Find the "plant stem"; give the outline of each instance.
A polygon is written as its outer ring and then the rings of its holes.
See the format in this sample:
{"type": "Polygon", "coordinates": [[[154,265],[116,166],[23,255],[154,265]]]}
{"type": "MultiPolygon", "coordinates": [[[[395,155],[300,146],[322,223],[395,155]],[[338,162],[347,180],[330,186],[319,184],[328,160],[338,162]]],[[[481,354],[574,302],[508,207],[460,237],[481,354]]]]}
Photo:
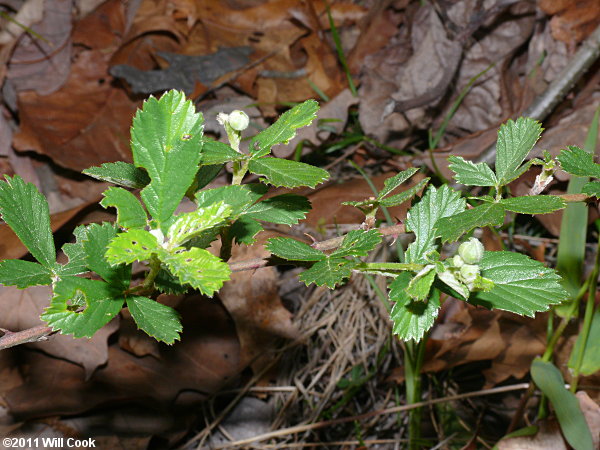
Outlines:
{"type": "Polygon", "coordinates": [[[235,161],[233,164],[233,172],[232,185],[241,185],[242,180],[246,173],[247,173],[249,161],[245,160],[240,161],[235,161]]]}
{"type": "Polygon", "coordinates": [[[153,289],[153,283],[157,276],[161,266],[161,263],[157,255],[153,254],[150,259],[149,262],[150,271],[146,277],[143,286],[143,290],[152,291],[153,289]]]}
{"type": "MultiPolygon", "coordinates": [[[[404,364],[405,368],[406,388],[406,394],[407,404],[413,404],[421,401],[421,391],[422,381],[420,372],[423,364],[427,334],[426,334],[421,341],[416,343],[412,341],[405,342],[404,364]]],[[[410,441],[409,448],[414,449],[420,448],[422,408],[416,408],[409,411],[409,435],[410,441]]]]}
{"type": "Polygon", "coordinates": [[[221,235],[221,243],[220,258],[224,261],[228,261],[231,257],[232,251],[233,237],[230,232],[231,226],[232,225],[222,228],[220,235],[221,235]]]}

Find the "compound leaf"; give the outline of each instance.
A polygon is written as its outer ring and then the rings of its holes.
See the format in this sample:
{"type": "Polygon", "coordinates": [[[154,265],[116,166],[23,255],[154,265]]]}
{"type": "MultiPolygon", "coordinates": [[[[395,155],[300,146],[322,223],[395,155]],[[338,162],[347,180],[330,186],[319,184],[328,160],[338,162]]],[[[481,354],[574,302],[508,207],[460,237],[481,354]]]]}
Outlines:
{"type": "Polygon", "coordinates": [[[293,194],[283,194],[266,199],[248,208],[244,213],[244,217],[246,217],[262,221],[292,226],[298,224],[299,220],[304,219],[311,208],[311,204],[306,197],[293,194]]]}
{"type": "Polygon", "coordinates": [[[562,279],[554,270],[547,268],[541,263],[519,253],[503,251],[485,253],[480,263],[481,275],[494,283],[494,287],[488,292],[480,292],[470,298],[471,303],[491,308],[501,309],[522,315],[533,317],[536,312],[548,310],[550,305],[558,304],[569,296],[560,283],[562,279]]]}
{"type": "Polygon", "coordinates": [[[266,249],[273,254],[284,259],[296,261],[321,261],[328,257],[323,252],[312,247],[304,243],[291,238],[278,237],[276,238],[272,238],[267,241],[266,249]]]}
{"type": "Polygon", "coordinates": [[[499,128],[498,137],[496,148],[496,175],[499,185],[505,185],[516,178],[522,173],[518,169],[541,136],[542,128],[540,123],[530,118],[520,117],[515,121],[509,120],[499,128]]]}
{"type": "Polygon", "coordinates": [[[26,183],[20,176],[16,175],[12,178],[7,176],[5,181],[0,181],[0,214],[4,220],[19,238],[35,258],[44,266],[48,268],[56,268],[56,253],[50,223],[49,207],[46,199],[32,183],[26,183]]]}
{"type": "Polygon", "coordinates": [[[332,257],[359,256],[367,256],[369,251],[373,250],[378,245],[381,243],[381,235],[378,230],[373,229],[368,231],[362,230],[352,230],[345,236],[339,248],[330,255],[332,257]]]}
{"type": "Polygon", "coordinates": [[[107,249],[113,240],[117,235],[117,230],[113,224],[106,222],[102,224],[95,223],[86,227],[86,231],[85,238],[82,240],[83,248],[86,254],[86,264],[89,269],[95,272],[111,285],[125,289],[129,287],[131,276],[131,266],[127,265],[111,265],[105,256],[107,249]]]}
{"type": "Polygon", "coordinates": [[[169,242],[169,248],[173,248],[181,245],[204,231],[222,224],[229,216],[232,209],[221,201],[206,207],[200,207],[191,212],[179,215],[175,221],[170,227],[167,233],[167,237],[169,242]]]}
{"type": "Polygon", "coordinates": [[[569,146],[567,150],[562,150],[557,158],[563,170],[571,174],[578,176],[600,178],[600,165],[593,162],[593,154],[586,151],[576,146],[569,146]]]}
{"type": "Polygon", "coordinates": [[[147,222],[147,215],[138,199],[130,192],[122,188],[116,187],[111,187],[103,193],[104,197],[100,203],[105,208],[114,206],[117,210],[117,222],[120,227],[127,228],[144,227],[147,222]]]}
{"type": "Polygon", "coordinates": [[[321,286],[325,285],[332,290],[336,285],[340,283],[345,279],[351,276],[352,269],[356,266],[356,262],[342,258],[332,257],[327,257],[326,259],[316,262],[312,267],[301,273],[299,277],[300,281],[304,282],[307,286],[311,283],[321,286]]]}
{"type": "Polygon", "coordinates": [[[474,163],[459,156],[451,156],[447,159],[450,163],[449,167],[455,174],[454,179],[459,183],[464,185],[479,186],[496,186],[498,183],[496,176],[489,166],[485,163],[474,163]]]}
{"type": "Polygon", "coordinates": [[[251,160],[248,167],[249,171],[255,174],[264,176],[263,182],[265,181],[275,186],[283,186],[291,188],[303,186],[308,186],[313,188],[318,184],[324,181],[329,177],[329,173],[322,169],[304,163],[276,158],[267,157],[258,159],[251,160]]]}
{"type": "Polygon", "coordinates": [[[144,169],[136,167],[133,164],[120,161],[117,162],[105,163],[98,167],[96,166],[83,170],[83,173],[98,180],[110,182],[128,188],[141,189],[150,183],[150,179],[147,173],[144,169]]]}
{"type": "Polygon", "coordinates": [[[37,263],[19,260],[4,260],[0,262],[0,284],[7,286],[15,286],[20,289],[24,289],[30,286],[41,285],[48,285],[52,283],[52,272],[47,268],[37,263]]]}
{"type": "Polygon", "coordinates": [[[135,261],[149,260],[153,253],[158,253],[162,248],[154,235],[147,231],[140,229],[132,229],[122,233],[118,234],[109,244],[105,254],[106,260],[112,265],[125,264],[129,264],[135,261]]]}
{"type": "Polygon", "coordinates": [[[437,233],[442,238],[442,242],[452,242],[457,240],[464,234],[477,227],[489,226],[492,225],[497,226],[502,225],[505,215],[505,210],[499,203],[486,203],[470,209],[465,210],[457,214],[448,217],[442,218],[437,222],[437,233]]]}
{"type": "Polygon", "coordinates": [[[537,195],[535,196],[522,196],[503,199],[499,202],[504,209],[518,213],[525,214],[548,214],[566,207],[566,202],[561,197],[552,195],[537,195]]]}
{"type": "Polygon", "coordinates": [[[218,141],[206,140],[203,143],[200,159],[200,165],[216,165],[238,160],[244,158],[244,155],[238,152],[226,144],[218,141]]]}
{"type": "Polygon", "coordinates": [[[283,143],[287,144],[296,134],[296,129],[309,125],[315,118],[320,105],[314,100],[308,100],[295,106],[289,110],[283,113],[275,123],[255,136],[252,140],[250,146],[250,153],[252,158],[258,158],[268,154],[273,146],[279,144],[283,143]]]}
{"type": "Polygon", "coordinates": [[[172,345],[175,341],[179,339],[182,328],[178,312],[174,309],[149,298],[141,296],[130,296],[126,298],[126,304],[138,328],[142,330],[159,341],[172,345]]]}

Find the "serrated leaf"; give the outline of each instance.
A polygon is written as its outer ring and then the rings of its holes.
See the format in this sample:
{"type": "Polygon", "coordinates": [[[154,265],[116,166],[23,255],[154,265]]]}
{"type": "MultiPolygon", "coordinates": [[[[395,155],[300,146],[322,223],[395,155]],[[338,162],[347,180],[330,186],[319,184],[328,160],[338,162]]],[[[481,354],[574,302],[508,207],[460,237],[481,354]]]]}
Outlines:
{"type": "Polygon", "coordinates": [[[25,245],[35,259],[48,268],[54,268],[56,264],[56,253],[51,229],[48,202],[32,183],[26,183],[20,176],[16,175],[12,178],[6,176],[6,181],[0,181],[0,214],[2,218],[25,245]]]}
{"type": "Polygon", "coordinates": [[[219,258],[206,250],[198,248],[193,248],[189,250],[180,247],[169,253],[161,254],[161,259],[167,266],[170,272],[177,277],[182,284],[188,284],[203,293],[204,295],[211,296],[222,287],[223,283],[229,279],[231,272],[229,266],[219,258]]]}
{"type": "Polygon", "coordinates": [[[206,207],[200,207],[191,212],[179,215],[175,221],[170,227],[167,234],[169,248],[173,248],[181,245],[204,231],[222,224],[231,215],[231,207],[221,201],[206,207]]]}
{"type": "Polygon", "coordinates": [[[464,300],[468,300],[470,293],[469,288],[463,283],[457,279],[456,275],[453,271],[449,270],[439,271],[438,276],[439,283],[436,283],[438,288],[442,291],[458,299],[464,300]]]}
{"type": "Polygon", "coordinates": [[[73,233],[76,237],[76,243],[67,243],[63,245],[62,250],[68,258],[68,262],[66,264],[58,266],[57,274],[60,276],[74,276],[88,271],[87,262],[87,256],[83,246],[83,239],[85,239],[86,231],[86,226],[77,226],[73,233]]]}
{"type": "Polygon", "coordinates": [[[253,219],[242,216],[233,223],[229,231],[231,237],[233,237],[236,243],[250,245],[256,241],[255,236],[264,229],[259,222],[253,219]]]}
{"type": "Polygon", "coordinates": [[[586,151],[576,146],[569,146],[567,150],[562,150],[556,159],[558,160],[563,170],[571,174],[578,176],[600,178],[600,164],[596,164],[593,159],[593,154],[586,151]]]}
{"type": "Polygon", "coordinates": [[[141,189],[150,183],[150,179],[147,173],[144,169],[139,168],[132,164],[120,161],[117,162],[105,163],[98,167],[93,167],[83,170],[83,173],[98,180],[110,182],[128,188],[141,189]]]}
{"type": "Polygon", "coordinates": [[[291,188],[303,186],[308,186],[313,188],[318,184],[324,181],[329,177],[329,173],[322,169],[304,163],[276,158],[267,157],[249,161],[248,170],[255,174],[264,176],[263,182],[265,181],[275,186],[283,186],[291,188]]]}
{"type": "Polygon", "coordinates": [[[200,191],[196,194],[196,202],[199,207],[207,207],[217,202],[222,201],[231,206],[232,210],[231,216],[237,216],[247,209],[262,197],[267,192],[268,187],[262,184],[256,183],[251,184],[237,185],[231,185],[200,191]]]}
{"type": "Polygon", "coordinates": [[[353,230],[346,234],[339,248],[334,251],[330,256],[333,257],[358,256],[367,256],[369,251],[373,250],[378,245],[381,243],[381,235],[378,230],[373,229],[368,231],[362,230],[353,230]]]}
{"type": "Polygon", "coordinates": [[[436,275],[435,266],[433,265],[427,265],[411,279],[407,288],[406,289],[406,293],[413,299],[419,301],[423,301],[427,299],[436,275]]]}
{"type": "Polygon", "coordinates": [[[283,113],[275,123],[255,136],[252,140],[250,146],[250,153],[252,158],[258,158],[268,154],[273,146],[279,144],[283,143],[287,144],[296,134],[296,129],[309,125],[315,118],[320,105],[314,100],[308,100],[283,113]]]}
{"type": "Polygon", "coordinates": [[[319,261],[323,260],[327,257],[323,252],[312,247],[304,243],[291,238],[279,237],[268,239],[266,249],[273,254],[284,259],[296,261],[319,261]]]}
{"type": "Polygon", "coordinates": [[[593,181],[586,183],[582,188],[581,192],[589,196],[593,196],[597,198],[600,198],[600,182],[598,181],[593,181]]]}
{"type": "Polygon", "coordinates": [[[40,264],[32,262],[19,260],[4,260],[0,262],[0,284],[7,286],[15,286],[20,289],[24,289],[30,286],[41,285],[48,285],[52,283],[52,271],[40,264]]]}
{"type": "Polygon", "coordinates": [[[351,276],[352,269],[356,266],[356,262],[341,258],[328,257],[325,259],[317,262],[310,268],[300,274],[299,279],[307,285],[313,283],[319,286],[325,285],[332,290],[335,286],[351,276]]]}
{"type": "Polygon", "coordinates": [[[553,406],[563,434],[572,448],[579,450],[585,450],[594,448],[592,436],[585,417],[581,410],[580,404],[576,396],[565,387],[565,383],[561,373],[552,363],[536,358],[533,362],[531,368],[531,375],[534,382],[548,398],[553,406]]]}
{"type": "Polygon", "coordinates": [[[154,235],[147,231],[140,229],[132,229],[122,233],[118,234],[110,243],[107,248],[105,255],[106,260],[112,265],[125,264],[130,264],[136,261],[142,261],[150,259],[153,253],[159,252],[162,248],[154,235]]]}
{"type": "Polygon", "coordinates": [[[415,232],[415,241],[409,245],[406,255],[406,261],[414,263],[427,263],[425,256],[435,249],[436,229],[436,225],[439,219],[457,214],[465,209],[466,200],[461,198],[459,193],[450,189],[447,185],[443,185],[439,190],[432,186],[430,187],[420,201],[409,210],[406,221],[406,230],[415,232]]]}
{"type": "Polygon", "coordinates": [[[433,289],[432,294],[426,302],[420,301],[414,301],[405,291],[409,284],[411,276],[408,272],[402,273],[391,283],[389,297],[391,301],[396,302],[392,308],[390,315],[393,322],[393,333],[404,341],[413,340],[417,342],[421,340],[426,332],[432,327],[438,314],[440,306],[439,297],[439,291],[433,289]]]}
{"type": "Polygon", "coordinates": [[[497,252],[485,252],[480,264],[481,276],[490,280],[494,283],[494,287],[488,292],[480,292],[470,298],[470,302],[477,305],[509,311],[518,314],[533,317],[536,312],[548,310],[550,305],[558,304],[569,296],[561,285],[561,279],[555,271],[546,267],[541,263],[519,253],[499,251],[497,252]]]}
{"type": "Polygon", "coordinates": [[[146,168],[152,182],[141,191],[141,196],[152,217],[161,224],[168,222],[187,190],[194,180],[200,159],[202,143],[203,121],[202,114],[196,113],[192,101],[186,101],[184,93],[172,90],[163,95],[158,101],[154,96],[145,101],[142,110],[137,112],[134,118],[131,133],[131,144],[135,166],[146,168]]]}
{"type": "Polygon", "coordinates": [[[205,187],[216,178],[225,165],[220,164],[215,165],[208,165],[200,166],[195,176],[195,180],[191,186],[186,193],[190,198],[193,193],[205,187]]]}
{"type": "Polygon", "coordinates": [[[174,309],[149,298],[141,296],[130,296],[126,298],[126,304],[138,328],[157,340],[165,343],[171,345],[180,338],[180,333],[182,330],[179,313],[174,309]]]}
{"type": "Polygon", "coordinates": [[[245,156],[224,143],[218,141],[208,140],[204,140],[200,160],[200,165],[213,165],[222,164],[233,161],[236,161],[244,158],[245,156]]]}
{"type": "Polygon", "coordinates": [[[560,197],[552,195],[537,195],[535,196],[525,196],[502,199],[499,203],[507,210],[523,214],[548,214],[566,207],[566,202],[560,197]]]}
{"type": "Polygon", "coordinates": [[[411,199],[426,186],[430,179],[431,178],[425,178],[414,186],[398,194],[385,198],[381,200],[380,204],[385,207],[391,207],[399,205],[411,199]]]}
{"type": "Polygon", "coordinates": [[[396,175],[385,180],[384,183],[384,188],[379,192],[378,197],[379,200],[386,196],[415,174],[419,169],[413,167],[400,172],[396,175]]]}
{"type": "Polygon", "coordinates": [[[540,137],[542,132],[542,128],[540,123],[530,118],[519,117],[516,121],[509,120],[499,128],[496,150],[496,177],[500,185],[505,185],[520,175],[519,168],[540,137]]]}
{"type": "Polygon", "coordinates": [[[127,228],[144,227],[147,222],[147,215],[141,204],[135,196],[130,192],[122,188],[116,187],[112,187],[103,192],[104,198],[99,202],[104,208],[113,207],[117,208],[117,222],[120,227],[127,228]]]}
{"type": "Polygon", "coordinates": [[[457,183],[474,186],[496,186],[498,183],[496,176],[489,166],[485,163],[474,163],[471,161],[466,160],[462,157],[453,155],[448,158],[449,163],[450,161],[449,169],[456,173],[454,177],[457,183]]]}
{"type": "Polygon", "coordinates": [[[53,287],[54,295],[48,308],[47,307],[41,317],[54,330],[61,330],[62,334],[72,334],[75,338],[91,337],[114,317],[118,314],[122,307],[124,299],[105,282],[76,277],[64,277],[55,283],[53,287]],[[84,310],[77,313],[80,309],[84,310]]]}
{"type": "Polygon", "coordinates": [[[171,294],[181,294],[185,293],[190,289],[190,285],[181,285],[178,279],[165,269],[160,269],[157,276],[154,281],[154,287],[160,291],[164,293],[171,294]]]}
{"type": "Polygon", "coordinates": [[[492,226],[499,226],[504,222],[505,212],[504,207],[497,203],[487,203],[468,209],[452,216],[440,219],[437,224],[437,234],[442,238],[442,242],[452,242],[457,240],[464,234],[477,227],[492,226]]]}
{"type": "Polygon", "coordinates": [[[102,224],[92,224],[86,227],[86,232],[85,237],[82,242],[84,250],[86,254],[86,264],[89,269],[95,272],[111,285],[125,289],[129,287],[131,276],[131,266],[127,265],[111,265],[105,256],[108,248],[117,234],[117,230],[113,224],[106,222],[102,224]]]}
{"type": "Polygon", "coordinates": [[[311,204],[306,197],[293,194],[283,194],[266,199],[248,208],[244,213],[244,217],[251,218],[262,221],[292,226],[298,224],[299,220],[304,219],[311,208],[311,204]]]}

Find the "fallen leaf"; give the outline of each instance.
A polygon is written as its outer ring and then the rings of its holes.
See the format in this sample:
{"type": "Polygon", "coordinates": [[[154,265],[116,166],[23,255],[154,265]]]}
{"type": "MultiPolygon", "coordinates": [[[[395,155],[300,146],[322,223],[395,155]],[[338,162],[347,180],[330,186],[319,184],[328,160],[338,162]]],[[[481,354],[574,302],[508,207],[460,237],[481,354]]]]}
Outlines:
{"type": "Polygon", "coordinates": [[[593,32],[596,27],[600,24],[600,11],[596,0],[539,0],[539,8],[546,13],[553,16],[550,21],[553,37],[568,44],[573,45],[583,40],[593,32]]]}

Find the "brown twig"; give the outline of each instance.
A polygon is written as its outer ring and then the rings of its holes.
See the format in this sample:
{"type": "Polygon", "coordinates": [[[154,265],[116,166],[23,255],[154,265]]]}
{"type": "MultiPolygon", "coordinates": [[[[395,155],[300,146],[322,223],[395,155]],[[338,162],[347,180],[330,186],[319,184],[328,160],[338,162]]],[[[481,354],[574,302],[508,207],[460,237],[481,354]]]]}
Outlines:
{"type": "Polygon", "coordinates": [[[47,340],[48,336],[54,333],[53,329],[44,325],[40,325],[22,331],[14,332],[2,329],[5,334],[0,339],[0,350],[1,350],[27,343],[37,342],[47,340]]]}

